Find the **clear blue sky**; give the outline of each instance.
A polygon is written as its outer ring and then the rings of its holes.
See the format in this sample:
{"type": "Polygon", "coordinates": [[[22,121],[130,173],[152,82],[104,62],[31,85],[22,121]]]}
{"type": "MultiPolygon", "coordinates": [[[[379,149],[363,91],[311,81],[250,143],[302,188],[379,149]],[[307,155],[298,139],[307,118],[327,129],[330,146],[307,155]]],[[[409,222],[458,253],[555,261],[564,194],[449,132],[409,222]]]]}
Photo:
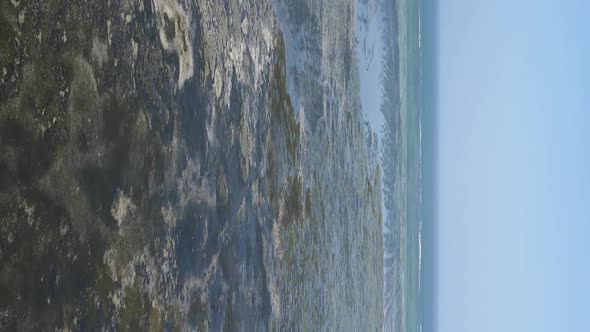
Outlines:
{"type": "Polygon", "coordinates": [[[590,65],[590,1],[440,0],[439,25],[440,110],[439,165],[439,271],[438,324],[440,332],[569,331],[590,331],[590,65]]]}

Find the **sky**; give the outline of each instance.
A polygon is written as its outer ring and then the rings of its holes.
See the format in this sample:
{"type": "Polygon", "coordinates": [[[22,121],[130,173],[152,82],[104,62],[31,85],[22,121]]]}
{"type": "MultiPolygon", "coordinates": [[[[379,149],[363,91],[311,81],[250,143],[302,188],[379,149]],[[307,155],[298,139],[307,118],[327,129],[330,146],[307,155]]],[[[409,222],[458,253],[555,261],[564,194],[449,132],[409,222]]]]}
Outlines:
{"type": "Polygon", "coordinates": [[[438,179],[439,214],[438,269],[438,330],[442,332],[533,331],[590,331],[590,139],[590,19],[590,1],[439,0],[439,168],[438,179]]]}

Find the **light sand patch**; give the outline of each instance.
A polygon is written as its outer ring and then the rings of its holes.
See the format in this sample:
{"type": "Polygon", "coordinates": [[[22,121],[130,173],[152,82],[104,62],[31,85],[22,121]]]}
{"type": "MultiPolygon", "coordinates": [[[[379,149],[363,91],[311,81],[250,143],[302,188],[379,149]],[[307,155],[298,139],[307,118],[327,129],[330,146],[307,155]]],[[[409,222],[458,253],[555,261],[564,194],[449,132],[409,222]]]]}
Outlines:
{"type": "Polygon", "coordinates": [[[199,161],[189,160],[186,168],[182,171],[181,176],[178,180],[178,188],[180,209],[182,209],[191,203],[204,204],[212,207],[216,206],[216,196],[215,183],[206,177],[202,177],[200,173],[201,169],[199,161]]]}
{"type": "Polygon", "coordinates": [[[158,16],[158,24],[160,41],[165,50],[178,54],[179,66],[178,89],[182,88],[184,82],[193,76],[193,48],[192,44],[193,30],[191,18],[193,14],[189,5],[182,6],[181,4],[173,0],[154,0],[154,7],[155,11],[158,16]]]}
{"type": "Polygon", "coordinates": [[[136,210],[136,206],[133,203],[130,197],[128,197],[122,190],[118,190],[116,197],[111,208],[111,214],[117,222],[119,228],[119,232],[121,233],[121,229],[125,221],[134,216],[136,210]]]}
{"type": "Polygon", "coordinates": [[[106,44],[101,42],[96,36],[95,36],[93,40],[92,55],[94,59],[99,65],[101,67],[106,62],[108,55],[108,49],[106,44]]]}

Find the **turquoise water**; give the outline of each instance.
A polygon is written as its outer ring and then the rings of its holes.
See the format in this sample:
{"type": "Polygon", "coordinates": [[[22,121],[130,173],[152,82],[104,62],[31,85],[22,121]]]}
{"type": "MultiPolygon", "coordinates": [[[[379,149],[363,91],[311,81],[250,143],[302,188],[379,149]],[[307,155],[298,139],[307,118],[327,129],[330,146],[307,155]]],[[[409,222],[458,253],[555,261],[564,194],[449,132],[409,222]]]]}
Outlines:
{"type": "Polygon", "coordinates": [[[420,305],[419,301],[420,283],[420,239],[421,217],[421,127],[422,93],[422,77],[420,35],[420,2],[408,1],[407,12],[407,74],[406,78],[407,90],[407,187],[407,229],[407,267],[406,271],[407,277],[406,291],[407,315],[407,331],[419,331],[419,311],[420,305]]]}
{"type": "Polygon", "coordinates": [[[407,114],[407,175],[408,179],[407,192],[407,275],[406,294],[408,331],[433,331],[436,323],[435,311],[436,295],[436,243],[437,236],[436,213],[436,177],[437,161],[436,140],[437,136],[436,89],[437,80],[436,71],[436,29],[437,3],[432,0],[409,1],[407,8],[407,100],[408,109],[407,114]]]}
{"type": "Polygon", "coordinates": [[[437,3],[432,0],[424,0],[409,3],[408,8],[408,103],[408,223],[407,233],[408,245],[408,331],[434,331],[436,322],[435,312],[436,294],[436,243],[437,235],[436,212],[437,133],[436,92],[437,80],[436,31],[437,3]]]}

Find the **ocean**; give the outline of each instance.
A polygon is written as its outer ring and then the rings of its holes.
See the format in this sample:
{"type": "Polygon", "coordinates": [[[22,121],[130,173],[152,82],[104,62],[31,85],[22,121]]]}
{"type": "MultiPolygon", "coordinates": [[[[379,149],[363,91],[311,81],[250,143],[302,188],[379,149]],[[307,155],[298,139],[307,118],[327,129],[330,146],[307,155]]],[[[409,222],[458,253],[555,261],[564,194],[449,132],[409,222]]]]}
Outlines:
{"type": "MultiPolygon", "coordinates": [[[[433,272],[435,234],[432,217],[434,178],[433,138],[435,134],[435,119],[430,95],[424,95],[425,80],[424,49],[432,49],[430,31],[425,34],[422,25],[425,19],[432,20],[431,10],[427,9],[428,17],[423,17],[423,7],[432,7],[432,3],[402,0],[382,1],[379,27],[369,27],[380,32],[380,39],[378,43],[372,38],[363,38],[374,42],[369,45],[378,44],[379,63],[369,65],[364,73],[361,65],[361,97],[366,120],[375,131],[380,147],[380,165],[383,170],[382,174],[383,212],[385,222],[383,226],[384,259],[384,331],[422,331],[429,323],[423,324],[432,314],[434,280],[431,276],[433,272]],[[379,106],[375,107],[375,98],[370,98],[375,82],[379,82],[379,106]],[[375,77],[374,72],[381,73],[375,77]]],[[[361,64],[367,63],[363,41],[363,52],[359,51],[361,64]]],[[[430,92],[432,74],[428,74],[426,82],[430,92]]],[[[426,26],[431,27],[429,21],[426,26]]]]}

